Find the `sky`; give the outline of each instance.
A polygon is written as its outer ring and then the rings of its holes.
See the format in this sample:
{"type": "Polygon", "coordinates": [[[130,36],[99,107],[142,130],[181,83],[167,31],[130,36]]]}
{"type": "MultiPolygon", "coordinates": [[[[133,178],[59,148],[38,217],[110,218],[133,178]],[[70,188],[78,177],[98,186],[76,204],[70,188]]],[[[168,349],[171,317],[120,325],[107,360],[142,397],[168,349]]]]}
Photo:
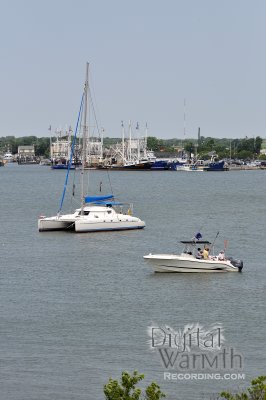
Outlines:
{"type": "Polygon", "coordinates": [[[149,135],[159,138],[196,138],[200,126],[202,136],[222,138],[266,137],[265,111],[266,107],[266,0],[133,0],[0,0],[1,81],[0,92],[0,136],[50,136],[49,125],[53,131],[68,126],[75,126],[84,83],[86,62],[90,62],[90,82],[98,124],[104,131],[105,136],[120,137],[122,119],[127,130],[130,119],[134,130],[139,123],[139,133],[143,134],[147,122],[149,135]]]}

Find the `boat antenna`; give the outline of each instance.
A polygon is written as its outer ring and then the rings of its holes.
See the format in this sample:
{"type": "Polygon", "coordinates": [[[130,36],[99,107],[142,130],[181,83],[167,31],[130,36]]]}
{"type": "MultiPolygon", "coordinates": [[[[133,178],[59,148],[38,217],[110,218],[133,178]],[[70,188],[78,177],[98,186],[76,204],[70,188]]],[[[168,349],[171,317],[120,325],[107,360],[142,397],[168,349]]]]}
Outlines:
{"type": "Polygon", "coordinates": [[[88,84],[89,68],[89,64],[87,61],[86,66],[86,76],[84,90],[84,100],[83,131],[83,139],[82,146],[83,144],[82,160],[81,181],[81,215],[83,215],[85,202],[84,197],[84,176],[85,168],[87,153],[87,135],[88,131],[87,122],[87,118],[88,98],[88,89],[89,91],[88,84]]]}
{"type": "Polygon", "coordinates": [[[211,251],[214,247],[215,242],[219,234],[219,231],[218,231],[213,241],[212,242],[211,246],[210,247],[210,253],[211,251]]]}
{"type": "Polygon", "coordinates": [[[228,240],[224,240],[224,254],[226,250],[228,245],[228,240]]]}

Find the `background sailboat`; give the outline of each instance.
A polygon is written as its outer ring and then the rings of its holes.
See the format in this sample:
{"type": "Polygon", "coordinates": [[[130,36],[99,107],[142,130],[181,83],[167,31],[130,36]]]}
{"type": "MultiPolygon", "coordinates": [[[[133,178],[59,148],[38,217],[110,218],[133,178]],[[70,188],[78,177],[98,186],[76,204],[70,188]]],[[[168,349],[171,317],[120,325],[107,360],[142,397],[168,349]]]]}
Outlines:
{"type": "Polygon", "coordinates": [[[38,221],[38,227],[39,231],[68,230],[73,230],[77,232],[85,232],[109,230],[118,230],[141,229],[145,227],[145,222],[138,218],[131,215],[132,207],[127,214],[123,213],[122,208],[123,204],[116,201],[113,195],[97,196],[85,196],[84,177],[86,164],[88,136],[87,115],[88,110],[89,76],[89,63],[86,64],[86,78],[74,137],[72,144],[69,166],[71,165],[76,141],[77,133],[81,118],[82,110],[83,112],[83,128],[82,151],[81,186],[81,207],[70,214],[61,214],[67,187],[70,168],[68,168],[67,172],[59,210],[56,216],[50,217],[40,217],[38,221]],[[120,207],[117,211],[115,207],[120,207]]]}

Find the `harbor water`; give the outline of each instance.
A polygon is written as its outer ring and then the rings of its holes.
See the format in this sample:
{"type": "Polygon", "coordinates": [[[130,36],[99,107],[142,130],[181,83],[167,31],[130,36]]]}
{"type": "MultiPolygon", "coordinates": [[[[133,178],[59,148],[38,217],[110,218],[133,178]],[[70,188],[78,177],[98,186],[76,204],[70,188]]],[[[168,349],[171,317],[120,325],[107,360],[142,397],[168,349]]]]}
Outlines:
{"type": "MultiPolygon", "coordinates": [[[[265,316],[266,171],[194,172],[88,171],[90,194],[109,194],[112,190],[120,200],[134,203],[134,214],[146,222],[145,230],[77,234],[70,232],[37,232],[37,220],[40,215],[51,216],[57,214],[65,178],[65,171],[52,171],[49,167],[10,164],[0,169],[1,195],[0,266],[0,340],[1,352],[0,399],[11,400],[99,400],[104,398],[103,387],[110,377],[119,378],[124,370],[131,372],[135,370],[145,374],[144,387],[155,379],[170,400],[212,399],[223,389],[244,390],[252,378],[265,373],[265,316]],[[216,323],[222,324],[227,346],[243,356],[242,372],[246,379],[165,379],[166,369],[156,350],[150,350],[148,327],[168,326],[178,330],[189,324],[198,323],[206,329],[216,323]],[[180,252],[180,240],[190,240],[198,230],[205,240],[212,241],[219,231],[215,244],[216,254],[222,249],[227,239],[226,254],[244,260],[243,273],[167,274],[154,274],[142,256],[147,254],[180,252]]],[[[78,194],[73,201],[67,194],[65,205],[67,210],[79,208],[78,194]]],[[[78,188],[78,174],[71,170],[70,181],[75,173],[78,188]]],[[[73,188],[69,185],[69,195],[73,188]]]]}

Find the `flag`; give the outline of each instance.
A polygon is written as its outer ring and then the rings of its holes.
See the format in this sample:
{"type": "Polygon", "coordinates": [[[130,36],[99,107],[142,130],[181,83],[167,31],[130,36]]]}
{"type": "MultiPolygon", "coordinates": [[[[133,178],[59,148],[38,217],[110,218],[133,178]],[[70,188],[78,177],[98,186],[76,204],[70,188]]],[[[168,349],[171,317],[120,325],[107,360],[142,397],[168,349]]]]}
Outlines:
{"type": "Polygon", "coordinates": [[[202,236],[200,232],[199,232],[195,234],[195,239],[198,240],[202,238],[202,236]]]}
{"type": "Polygon", "coordinates": [[[137,121],[136,129],[139,129],[139,123],[137,121]]]}
{"type": "Polygon", "coordinates": [[[48,129],[50,132],[51,130],[51,124],[48,129]]]}

